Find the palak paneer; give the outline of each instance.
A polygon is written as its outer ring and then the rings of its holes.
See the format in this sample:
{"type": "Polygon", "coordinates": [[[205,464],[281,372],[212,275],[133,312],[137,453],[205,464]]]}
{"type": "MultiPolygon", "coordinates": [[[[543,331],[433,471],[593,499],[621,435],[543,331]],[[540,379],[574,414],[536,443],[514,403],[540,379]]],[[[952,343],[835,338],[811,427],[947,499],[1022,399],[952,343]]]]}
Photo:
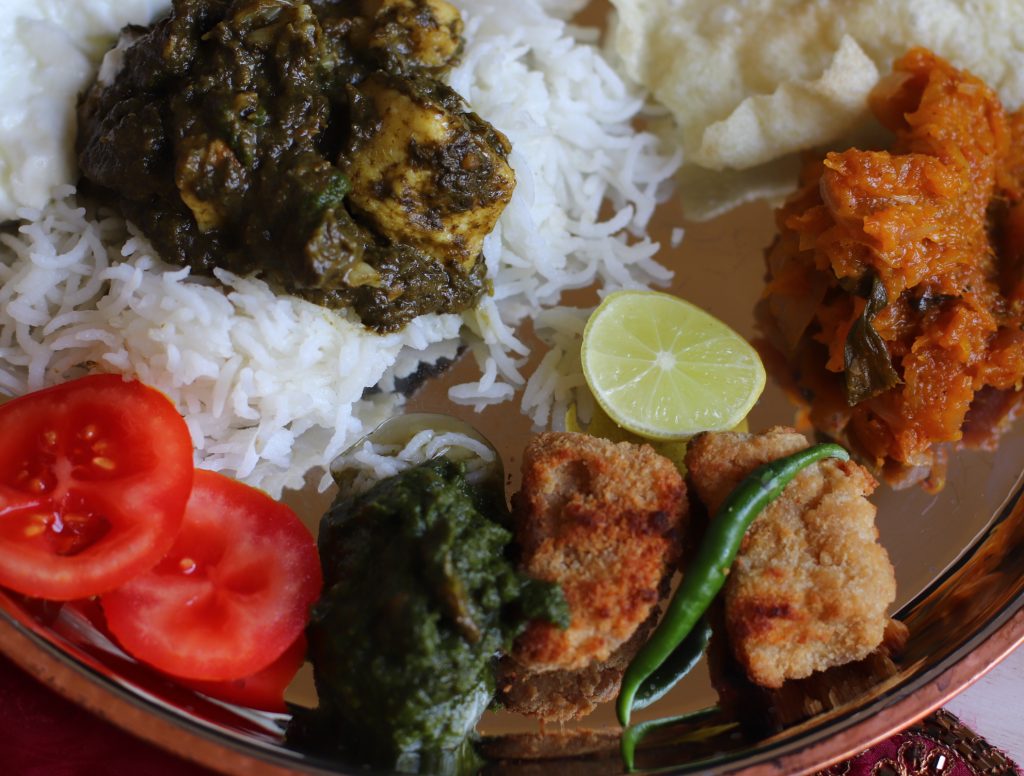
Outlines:
{"type": "Polygon", "coordinates": [[[516,177],[506,161],[511,146],[501,133],[467,109],[460,96],[440,80],[461,50],[462,19],[446,0],[391,0],[286,2],[281,0],[175,0],[170,15],[149,28],[128,28],[79,108],[79,162],[88,190],[116,203],[153,243],[163,258],[208,275],[219,266],[237,274],[258,273],[277,287],[330,307],[353,306],[365,324],[381,331],[396,330],[421,313],[461,311],[474,305],[485,289],[482,243],[511,197],[516,177]]]}

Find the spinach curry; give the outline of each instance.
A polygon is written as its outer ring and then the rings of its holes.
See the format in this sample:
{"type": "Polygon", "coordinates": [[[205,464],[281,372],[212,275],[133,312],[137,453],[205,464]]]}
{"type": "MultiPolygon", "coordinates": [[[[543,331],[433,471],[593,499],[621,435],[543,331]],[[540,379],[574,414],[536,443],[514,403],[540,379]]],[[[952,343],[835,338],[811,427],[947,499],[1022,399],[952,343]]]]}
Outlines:
{"type": "Polygon", "coordinates": [[[436,761],[439,752],[456,750],[471,732],[495,693],[495,656],[507,650],[529,620],[544,619],[566,628],[570,614],[560,587],[520,575],[507,555],[513,534],[491,516],[505,511],[501,493],[467,484],[462,464],[440,457],[382,481],[360,496],[338,499],[320,524],[319,546],[325,581],[323,596],[313,609],[307,637],[321,705],[308,729],[383,767],[415,768],[416,762],[436,761]]]}
{"type": "Polygon", "coordinates": [[[396,330],[414,317],[429,312],[454,312],[473,306],[485,287],[482,243],[511,197],[515,176],[505,160],[511,146],[502,134],[467,109],[459,96],[440,81],[462,48],[459,11],[443,0],[175,0],[170,15],[149,28],[127,28],[79,110],[79,161],[87,191],[118,203],[126,216],[138,225],[164,258],[209,275],[218,266],[239,274],[257,272],[274,285],[329,307],[353,306],[365,324],[381,331],[396,330]]]}

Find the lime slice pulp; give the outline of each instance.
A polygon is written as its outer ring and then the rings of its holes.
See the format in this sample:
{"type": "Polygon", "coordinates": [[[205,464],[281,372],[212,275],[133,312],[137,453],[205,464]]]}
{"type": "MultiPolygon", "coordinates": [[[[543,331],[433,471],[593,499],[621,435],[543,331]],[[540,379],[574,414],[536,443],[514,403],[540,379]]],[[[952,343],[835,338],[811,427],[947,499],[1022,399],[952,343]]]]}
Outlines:
{"type": "Polygon", "coordinates": [[[664,293],[643,291],[621,291],[609,295],[591,316],[584,331],[581,355],[585,379],[601,407],[614,422],[630,431],[651,439],[684,439],[704,430],[725,430],[734,427],[746,416],[763,391],[766,379],[765,369],[752,345],[725,324],[689,302],[664,293]]]}

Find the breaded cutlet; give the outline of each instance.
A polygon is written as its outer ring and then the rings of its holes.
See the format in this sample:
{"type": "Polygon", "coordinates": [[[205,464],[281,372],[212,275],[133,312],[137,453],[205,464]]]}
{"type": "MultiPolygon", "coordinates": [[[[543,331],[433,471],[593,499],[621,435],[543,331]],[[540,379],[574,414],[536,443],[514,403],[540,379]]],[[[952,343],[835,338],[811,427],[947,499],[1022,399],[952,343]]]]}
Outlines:
{"type": "Polygon", "coordinates": [[[561,669],[538,671],[522,666],[513,656],[503,656],[498,665],[496,700],[506,709],[548,721],[562,721],[581,718],[591,713],[598,705],[616,698],[626,668],[652,632],[656,617],[652,614],[625,643],[620,646],[605,660],[592,662],[584,667],[571,670],[561,669]]]}
{"type": "Polygon", "coordinates": [[[513,710],[550,719],[565,719],[589,713],[595,703],[615,695],[624,667],[635,650],[624,647],[653,612],[665,592],[679,557],[688,506],[684,481],[673,464],[646,445],[618,444],[579,433],[544,433],[535,437],[524,452],[522,488],[513,498],[513,517],[524,573],[562,585],[572,618],[567,630],[535,620],[517,640],[505,665],[503,702],[513,710]],[[540,696],[560,694],[564,697],[549,702],[540,696]]]}
{"type": "Polygon", "coordinates": [[[673,464],[645,445],[612,442],[584,434],[548,432],[535,436],[524,452],[522,486],[512,500],[515,531],[524,572],[536,578],[561,584],[573,618],[566,631],[544,622],[534,622],[515,643],[514,656],[522,665],[538,670],[577,669],[608,658],[647,618],[660,599],[659,588],[679,557],[687,505],[684,481],[673,464]]]}
{"type": "MultiPolygon", "coordinates": [[[[885,549],[879,544],[873,505],[866,499],[878,485],[870,473],[854,462],[826,459],[804,469],[751,525],[725,585],[726,626],[734,654],[754,683],[776,689],[786,680],[807,677],[810,673],[864,658],[881,643],[888,619],[885,612],[895,597],[895,577],[885,549]]],[[[761,434],[703,433],[690,440],[685,460],[691,486],[712,517],[729,494],[749,472],[763,464],[809,447],[807,439],[791,428],[775,427],[761,434]]]]}

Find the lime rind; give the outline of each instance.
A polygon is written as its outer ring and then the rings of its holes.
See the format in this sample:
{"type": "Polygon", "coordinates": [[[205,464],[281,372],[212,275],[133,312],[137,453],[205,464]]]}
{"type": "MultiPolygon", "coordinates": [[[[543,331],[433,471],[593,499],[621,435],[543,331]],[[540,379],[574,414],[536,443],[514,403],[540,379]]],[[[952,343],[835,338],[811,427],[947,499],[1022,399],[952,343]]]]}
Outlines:
{"type": "Polygon", "coordinates": [[[592,315],[584,331],[582,357],[585,379],[602,409],[617,425],[650,439],[684,439],[700,431],[731,429],[745,417],[762,393],[767,376],[755,350],[736,332],[704,311],[683,300],[658,292],[624,291],[609,295],[592,315]]]}

